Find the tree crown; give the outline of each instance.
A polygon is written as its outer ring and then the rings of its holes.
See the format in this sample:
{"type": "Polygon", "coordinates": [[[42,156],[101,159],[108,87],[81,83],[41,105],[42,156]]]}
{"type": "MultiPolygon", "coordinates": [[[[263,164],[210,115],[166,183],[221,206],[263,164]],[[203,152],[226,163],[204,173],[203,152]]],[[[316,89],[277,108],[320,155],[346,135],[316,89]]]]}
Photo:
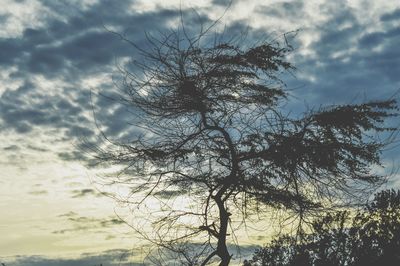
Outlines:
{"type": "MultiPolygon", "coordinates": [[[[178,241],[204,233],[218,241],[217,246],[204,261],[217,254],[222,260],[221,265],[229,264],[230,257],[226,247],[226,238],[232,209],[244,212],[259,204],[290,210],[300,214],[301,220],[307,212],[318,210],[361,194],[366,188],[379,184],[384,178],[371,172],[371,165],[380,163],[380,153],[386,142],[374,137],[373,132],[392,131],[396,129],[383,125],[386,119],[394,115],[397,109],[396,100],[375,101],[359,104],[338,105],[309,111],[299,118],[292,117],[284,112],[283,104],[289,99],[283,82],[278,78],[281,72],[290,71],[295,68],[284,58],[293,48],[274,42],[261,41],[250,48],[234,40],[226,41],[216,36],[212,42],[205,32],[191,39],[185,32],[173,31],[158,38],[148,37],[150,47],[146,50],[140,49],[142,58],[133,62],[135,69],[141,69],[141,74],[124,69],[125,78],[121,88],[123,104],[134,107],[137,120],[134,126],[141,129],[141,134],[129,142],[116,142],[117,151],[99,151],[99,159],[128,166],[124,169],[134,173],[135,179],[143,181],[131,183],[133,193],[142,193],[144,198],[135,203],[140,204],[149,197],[156,197],[169,190],[189,193],[199,199],[200,211],[184,211],[160,220],[172,226],[181,216],[190,215],[199,218],[200,226],[191,228],[192,233],[177,237],[178,241]]],[[[211,240],[206,244],[213,247],[211,240]]]]}

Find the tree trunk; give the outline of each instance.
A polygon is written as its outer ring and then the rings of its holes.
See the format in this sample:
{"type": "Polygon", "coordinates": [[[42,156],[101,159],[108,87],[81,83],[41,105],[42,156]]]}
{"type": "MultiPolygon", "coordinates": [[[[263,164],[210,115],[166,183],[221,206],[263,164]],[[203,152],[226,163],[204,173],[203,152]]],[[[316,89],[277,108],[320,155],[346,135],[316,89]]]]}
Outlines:
{"type": "Polygon", "coordinates": [[[219,197],[214,198],[214,199],[219,209],[220,222],[220,226],[218,236],[217,250],[217,255],[220,257],[221,261],[219,265],[222,266],[228,266],[231,259],[231,256],[228,251],[226,243],[228,224],[230,214],[226,209],[224,205],[224,203],[220,197],[219,197]]]}

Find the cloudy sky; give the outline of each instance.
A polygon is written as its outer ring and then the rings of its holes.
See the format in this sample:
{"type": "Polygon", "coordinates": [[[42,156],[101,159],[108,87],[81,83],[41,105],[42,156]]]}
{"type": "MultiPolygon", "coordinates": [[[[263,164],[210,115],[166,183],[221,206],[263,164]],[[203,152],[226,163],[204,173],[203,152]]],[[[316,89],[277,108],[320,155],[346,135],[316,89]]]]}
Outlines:
{"type": "MultiPolygon", "coordinates": [[[[145,0],[0,0],[0,80],[0,211],[0,262],[18,262],[9,265],[88,265],[134,261],[141,262],[141,242],[129,228],[116,217],[123,207],[101,194],[102,189],[95,181],[96,172],[90,167],[80,148],[82,141],[95,139],[99,133],[94,122],[93,110],[102,129],[108,136],[119,137],[129,130],[129,116],[124,108],[106,98],[97,96],[99,92],[111,95],[116,91],[112,81],[118,78],[117,65],[137,54],[134,48],[106,29],[122,32],[138,45],[145,46],[145,33],[154,33],[179,26],[180,7],[185,23],[194,28],[201,22],[208,24],[224,14],[218,26],[234,36],[248,29],[250,38],[274,38],[290,31],[298,31],[292,42],[296,49],[289,58],[297,68],[294,76],[288,75],[285,80],[291,92],[293,108],[389,98],[400,91],[400,4],[398,0],[377,1],[369,0],[320,0],[278,1],[234,0],[227,11],[228,0],[167,1],[145,0]]],[[[396,147],[384,155],[389,168],[399,157],[396,147]]],[[[400,182],[393,175],[387,186],[400,188],[400,182]]]]}

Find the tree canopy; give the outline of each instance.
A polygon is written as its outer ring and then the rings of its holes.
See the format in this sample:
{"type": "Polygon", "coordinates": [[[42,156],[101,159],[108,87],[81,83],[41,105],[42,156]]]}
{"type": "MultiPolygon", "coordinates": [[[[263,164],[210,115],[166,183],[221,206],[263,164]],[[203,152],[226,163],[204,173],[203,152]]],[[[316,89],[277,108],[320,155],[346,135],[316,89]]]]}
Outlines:
{"type": "Polygon", "coordinates": [[[109,140],[111,145],[96,151],[99,161],[126,166],[123,171],[130,174],[111,177],[120,182],[129,184],[133,195],[141,196],[133,203],[139,206],[149,199],[160,199],[164,214],[152,224],[158,233],[152,240],[163,248],[176,252],[189,265],[206,264],[219,258],[221,265],[229,265],[232,255],[228,249],[229,238],[236,232],[230,228],[232,215],[241,213],[244,220],[248,212],[262,205],[285,210],[296,214],[301,222],[308,214],[339,205],[363,195],[366,190],[384,182],[384,177],[371,171],[371,166],[380,164],[381,149],[387,144],[373,134],[379,132],[396,130],[383,123],[398,109],[395,100],[372,101],[364,103],[329,106],[294,115],[284,108],[290,98],[284,83],[280,80],[281,74],[294,71],[294,67],[286,58],[293,48],[285,42],[263,40],[251,43],[240,38],[227,38],[223,35],[213,34],[207,29],[192,37],[183,29],[163,33],[159,37],[148,36],[148,47],[144,49],[130,42],[140,53],[141,57],[132,61],[133,68],[120,69],[126,77],[119,87],[121,103],[132,109],[137,134],[127,141],[109,140]],[[185,195],[187,208],[176,207],[168,200],[179,195],[185,195]],[[188,255],[183,247],[185,243],[198,245],[188,255]]]}

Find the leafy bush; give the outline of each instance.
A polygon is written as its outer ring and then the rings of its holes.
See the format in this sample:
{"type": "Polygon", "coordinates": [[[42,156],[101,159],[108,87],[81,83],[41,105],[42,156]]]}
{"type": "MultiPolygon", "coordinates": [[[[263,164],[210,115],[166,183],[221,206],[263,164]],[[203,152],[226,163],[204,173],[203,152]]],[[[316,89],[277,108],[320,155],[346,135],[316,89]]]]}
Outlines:
{"type": "Polygon", "coordinates": [[[391,266],[400,265],[400,191],[386,190],[376,194],[373,200],[362,209],[358,211],[353,215],[348,211],[342,211],[327,215],[312,224],[313,233],[301,236],[301,242],[297,241],[295,237],[286,235],[279,237],[267,246],[256,251],[251,261],[245,261],[244,266],[331,266],[342,265],[351,266],[372,265],[391,266]]]}

